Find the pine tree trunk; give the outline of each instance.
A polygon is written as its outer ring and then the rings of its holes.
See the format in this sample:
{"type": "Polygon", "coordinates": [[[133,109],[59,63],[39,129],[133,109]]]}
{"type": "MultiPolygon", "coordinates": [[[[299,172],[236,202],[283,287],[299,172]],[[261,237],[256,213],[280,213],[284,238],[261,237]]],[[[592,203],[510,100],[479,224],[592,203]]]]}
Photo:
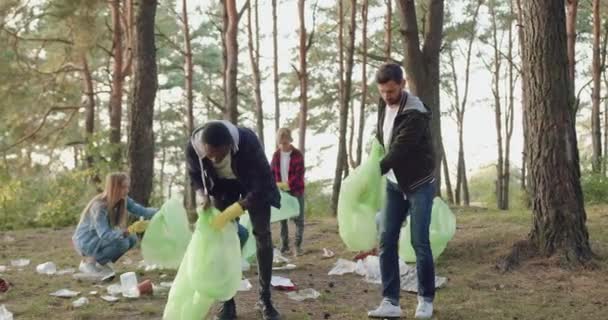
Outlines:
{"type": "MultiPolygon", "coordinates": [[[[504,180],[502,196],[504,210],[509,210],[510,167],[510,151],[513,128],[514,112],[514,89],[515,85],[513,57],[513,37],[512,33],[513,23],[513,18],[509,19],[508,42],[508,50],[507,57],[509,62],[508,75],[508,90],[509,94],[505,120],[505,131],[506,135],[505,148],[504,165],[503,174],[504,180]]],[[[510,1],[510,14],[512,18],[514,16],[513,5],[510,1]]]]}
{"type": "Polygon", "coordinates": [[[307,96],[308,84],[307,61],[307,33],[305,23],[305,16],[304,12],[305,4],[305,0],[298,0],[299,32],[299,56],[300,68],[299,72],[300,88],[300,99],[299,128],[299,150],[305,155],[305,143],[307,123],[308,103],[307,96]]]}
{"type": "Polygon", "coordinates": [[[255,109],[256,123],[256,129],[258,137],[263,147],[264,147],[264,122],[262,102],[261,91],[261,79],[259,67],[259,30],[257,26],[258,6],[258,1],[254,0],[253,8],[249,2],[248,17],[248,24],[247,28],[248,38],[248,46],[254,84],[255,109]],[[257,46],[254,46],[253,24],[252,13],[252,9],[255,14],[256,22],[256,30],[255,35],[257,46]]]}
{"type": "Polygon", "coordinates": [[[448,203],[450,204],[454,204],[454,192],[453,194],[450,178],[448,165],[447,160],[447,158],[445,154],[445,150],[443,150],[444,154],[442,163],[443,167],[443,174],[445,182],[446,187],[446,191],[448,199],[448,203]]]}
{"type": "Polygon", "coordinates": [[[85,150],[85,159],[86,167],[89,171],[89,182],[94,185],[98,185],[101,181],[95,169],[95,160],[91,150],[92,146],[92,141],[95,128],[95,100],[93,80],[90,68],[85,54],[83,54],[81,58],[82,62],[83,82],[84,92],[86,99],[85,104],[85,139],[86,143],[85,150]]]}
{"type": "Polygon", "coordinates": [[[385,61],[391,61],[392,41],[392,0],[385,0],[387,8],[385,16],[384,29],[385,29],[384,44],[384,51],[385,61]]]}
{"type": "MultiPolygon", "coordinates": [[[[576,32],[576,25],[578,4],[578,0],[566,0],[566,22],[567,44],[568,70],[568,75],[570,80],[569,89],[572,98],[574,98],[576,72],[575,74],[576,64],[576,54],[575,49],[577,33],[576,32]]],[[[577,102],[572,99],[573,107],[573,114],[576,113],[577,102]]]]}
{"type": "Polygon", "coordinates": [[[367,84],[367,33],[368,7],[368,0],[363,0],[361,18],[362,16],[362,92],[360,108],[359,113],[359,124],[357,144],[356,157],[356,166],[360,165],[362,160],[363,138],[364,131],[365,127],[365,113],[368,87],[367,84]]]}
{"type": "Polygon", "coordinates": [[[123,45],[120,9],[120,0],[114,0],[110,2],[112,23],[113,52],[114,62],[112,69],[112,80],[109,104],[110,112],[110,134],[109,141],[112,146],[111,159],[111,167],[116,170],[122,166],[122,151],[123,147],[121,143],[122,98],[123,94],[123,45]]]}
{"type": "Polygon", "coordinates": [[[275,111],[275,133],[281,127],[280,113],[279,88],[278,62],[278,45],[277,22],[277,0],[272,0],[273,31],[272,35],[273,37],[273,81],[274,89],[275,111]]]}
{"type": "MultiPolygon", "coordinates": [[[[193,99],[193,70],[192,53],[187,4],[187,0],[182,0],[182,15],[184,39],[185,63],[184,69],[185,75],[186,106],[187,110],[187,126],[186,130],[187,132],[186,136],[189,137],[194,130],[193,99]]],[[[187,170],[185,172],[186,181],[185,188],[185,205],[188,212],[194,212],[196,205],[195,194],[195,190],[193,190],[187,170]]],[[[163,158],[166,152],[163,147],[163,158]]]]}
{"type": "Polygon", "coordinates": [[[153,126],[154,104],[157,87],[157,76],[156,53],[154,28],[157,0],[141,0],[137,8],[137,16],[135,25],[134,60],[132,120],[131,124],[130,141],[128,152],[130,163],[131,190],[130,195],[134,200],[144,205],[148,205],[152,190],[154,173],[154,141],[153,126]]]}
{"type": "Polygon", "coordinates": [[[567,52],[564,9],[564,0],[523,0],[524,41],[522,62],[524,74],[533,74],[535,77],[524,77],[526,93],[524,103],[528,134],[526,148],[531,178],[534,187],[533,200],[533,226],[529,236],[531,244],[543,256],[559,255],[563,263],[575,265],[589,261],[592,256],[586,224],[586,215],[580,182],[579,160],[576,146],[577,140],[574,121],[571,115],[567,52]]]}
{"type": "MultiPolygon", "coordinates": [[[[348,45],[346,49],[346,58],[345,71],[340,106],[339,131],[339,145],[332,197],[332,208],[335,215],[337,212],[337,206],[343,175],[348,172],[348,165],[347,160],[348,158],[346,146],[347,123],[350,100],[352,81],[352,74],[354,54],[355,33],[356,25],[356,0],[351,0],[350,5],[350,22],[348,45]]],[[[342,49],[343,45],[341,39],[344,22],[343,15],[343,7],[342,0],[339,1],[339,28],[340,32],[339,37],[340,55],[343,51],[342,49]]]]}
{"type": "Polygon", "coordinates": [[[592,141],[592,168],[593,172],[597,173],[601,172],[602,146],[602,140],[600,116],[601,81],[600,52],[600,28],[602,22],[600,16],[600,0],[593,0],[593,43],[592,66],[592,76],[593,82],[592,97],[592,113],[591,117],[592,141]]]}
{"type": "Polygon", "coordinates": [[[226,15],[227,19],[226,37],[226,55],[227,59],[226,64],[226,74],[225,95],[226,99],[225,108],[224,119],[236,124],[238,121],[238,89],[237,84],[238,62],[238,44],[237,40],[238,28],[238,17],[235,0],[224,0],[225,2],[226,15]]]}

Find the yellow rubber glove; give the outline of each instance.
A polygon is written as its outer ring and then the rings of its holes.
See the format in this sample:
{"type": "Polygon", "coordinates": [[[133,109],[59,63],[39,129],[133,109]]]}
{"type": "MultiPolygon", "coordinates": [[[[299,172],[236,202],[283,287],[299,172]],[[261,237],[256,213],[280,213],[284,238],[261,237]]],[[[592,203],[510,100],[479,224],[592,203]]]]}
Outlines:
{"type": "Polygon", "coordinates": [[[149,221],[143,220],[139,220],[130,225],[128,228],[129,233],[135,234],[136,233],[143,233],[146,229],[148,225],[149,221]]]}
{"type": "Polygon", "coordinates": [[[223,211],[212,219],[211,225],[215,230],[220,230],[229,222],[244,214],[244,210],[239,203],[240,202],[236,202],[228,207],[223,211]]]}
{"type": "Polygon", "coordinates": [[[278,188],[283,191],[289,191],[289,187],[288,183],[284,182],[278,182],[277,185],[278,188]]]}

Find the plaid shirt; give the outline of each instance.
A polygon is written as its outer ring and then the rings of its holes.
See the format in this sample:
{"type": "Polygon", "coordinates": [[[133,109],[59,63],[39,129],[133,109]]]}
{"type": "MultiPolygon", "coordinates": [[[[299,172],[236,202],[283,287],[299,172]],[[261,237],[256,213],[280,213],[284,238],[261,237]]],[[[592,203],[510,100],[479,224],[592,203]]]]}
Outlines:
{"type": "MultiPolygon", "coordinates": [[[[288,180],[287,182],[291,193],[295,196],[301,196],[304,192],[304,171],[305,173],[304,159],[302,154],[297,148],[293,148],[291,153],[288,174],[288,180]]],[[[281,150],[276,150],[272,157],[271,166],[272,172],[276,182],[282,182],[281,173],[281,150]]]]}

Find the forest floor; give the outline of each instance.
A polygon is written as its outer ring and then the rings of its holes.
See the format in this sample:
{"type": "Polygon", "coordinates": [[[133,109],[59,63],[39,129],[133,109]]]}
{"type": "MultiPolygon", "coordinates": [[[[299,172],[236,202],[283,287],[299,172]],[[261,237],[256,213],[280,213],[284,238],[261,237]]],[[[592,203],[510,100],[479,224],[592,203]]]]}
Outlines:
{"type": "MultiPolygon", "coordinates": [[[[526,237],[531,225],[530,211],[517,210],[502,212],[480,208],[454,209],[458,225],[456,235],[436,263],[436,273],[449,279],[446,287],[438,290],[435,302],[435,319],[608,319],[608,206],[587,206],[587,212],[591,246],[598,257],[596,269],[567,271],[559,268],[551,259],[533,259],[514,271],[504,274],[494,268],[498,259],[509,252],[514,243],[526,237]]],[[[96,287],[90,283],[73,280],[71,275],[42,276],[35,272],[36,265],[51,260],[60,268],[77,267],[79,259],[72,249],[71,240],[73,228],[20,230],[0,233],[0,265],[9,267],[0,276],[12,284],[8,292],[0,294],[0,303],[13,313],[15,319],[161,319],[168,293],[134,299],[121,298],[113,304],[100,299],[107,285],[96,287]],[[89,299],[89,304],[79,308],[72,307],[72,299],[56,298],[48,294],[64,287],[78,292],[89,299]],[[29,259],[32,263],[22,268],[12,267],[10,261],[19,258],[29,259]],[[92,296],[89,291],[98,291],[92,296]]],[[[289,299],[285,292],[273,290],[273,299],[286,320],[309,319],[366,319],[367,310],[375,307],[380,302],[380,286],[366,282],[358,275],[328,276],[329,272],[338,258],[352,259],[355,254],[346,250],[339,237],[335,218],[308,218],[305,231],[305,256],[290,258],[297,268],[289,271],[275,271],[275,275],[287,276],[301,288],[313,288],[322,294],[318,299],[298,302],[289,299]],[[337,255],[330,259],[322,259],[322,248],[332,249],[337,255]]],[[[156,270],[147,272],[137,267],[142,255],[136,248],[115,264],[118,272],[137,271],[139,280],[150,279],[156,284],[173,279],[175,272],[156,270]]],[[[236,298],[239,319],[261,319],[254,307],[257,295],[257,277],[254,270],[244,273],[254,286],[251,291],[238,293],[236,298]]],[[[402,303],[406,318],[413,319],[417,296],[403,292],[402,303]]],[[[278,224],[273,227],[274,239],[278,239],[278,224]]]]}

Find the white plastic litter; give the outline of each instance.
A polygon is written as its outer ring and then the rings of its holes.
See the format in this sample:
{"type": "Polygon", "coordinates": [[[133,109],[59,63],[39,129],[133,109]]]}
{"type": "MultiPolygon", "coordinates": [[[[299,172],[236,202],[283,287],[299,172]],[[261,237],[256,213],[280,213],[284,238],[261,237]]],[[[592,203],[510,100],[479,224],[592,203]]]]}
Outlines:
{"type": "Polygon", "coordinates": [[[335,253],[332,251],[326,248],[323,248],[323,253],[322,257],[326,259],[329,258],[331,258],[335,256],[335,253]]]}
{"type": "Polygon", "coordinates": [[[72,302],[72,305],[75,307],[73,308],[78,308],[83,306],[89,303],[89,301],[86,297],[82,297],[72,302]]]}
{"type": "Polygon", "coordinates": [[[89,294],[92,295],[96,295],[99,293],[96,291],[90,291],[89,294]]]}
{"type": "Polygon", "coordinates": [[[121,284],[122,294],[124,297],[135,298],[139,297],[139,291],[137,287],[138,283],[136,274],[133,272],[128,272],[121,274],[120,278],[121,284]]]}
{"type": "Polygon", "coordinates": [[[158,265],[154,264],[148,264],[143,260],[139,262],[138,267],[139,269],[143,269],[147,272],[159,269],[161,268],[158,265]]]}
{"type": "Polygon", "coordinates": [[[55,274],[57,272],[57,268],[55,264],[52,262],[47,262],[37,265],[36,270],[36,272],[40,274],[51,275],[55,274]]]}
{"type": "Polygon", "coordinates": [[[129,258],[124,258],[123,257],[122,262],[124,265],[129,265],[133,263],[133,262],[134,261],[129,258]]]}
{"type": "Polygon", "coordinates": [[[287,264],[285,265],[271,268],[274,270],[292,270],[296,268],[297,266],[294,264],[287,264]]]}
{"type": "Polygon", "coordinates": [[[122,286],[119,284],[112,284],[107,287],[107,291],[109,295],[114,296],[122,294],[122,286]]]}
{"type": "MultiPolygon", "coordinates": [[[[357,263],[343,259],[338,259],[333,268],[329,271],[328,275],[342,275],[348,273],[355,273],[364,277],[366,282],[377,284],[381,284],[381,277],[379,259],[377,256],[370,255],[363,260],[358,260],[357,263]]],[[[399,258],[399,264],[401,283],[401,289],[408,292],[417,293],[417,275],[415,266],[409,266],[399,258]]],[[[445,277],[435,276],[435,288],[441,288],[445,286],[447,282],[447,278],[445,277]]]]}
{"type": "Polygon", "coordinates": [[[2,265],[0,265],[0,272],[6,272],[8,270],[6,266],[2,265]]]}
{"type": "Polygon", "coordinates": [[[279,276],[275,276],[273,275],[271,279],[271,286],[276,287],[294,287],[295,285],[290,279],[283,277],[279,276]]]}
{"type": "Polygon", "coordinates": [[[13,314],[9,311],[6,309],[5,305],[0,305],[0,320],[13,320],[13,314]]]}
{"type": "Polygon", "coordinates": [[[357,265],[355,262],[340,258],[336,262],[334,266],[328,273],[328,275],[342,275],[347,273],[351,273],[355,272],[356,266],[357,265]]]}
{"type": "Polygon", "coordinates": [[[11,261],[11,265],[14,267],[24,267],[30,264],[30,260],[26,259],[16,259],[11,261]]]}
{"type": "Polygon", "coordinates": [[[118,297],[110,296],[101,296],[101,299],[105,300],[103,301],[111,302],[115,302],[119,300],[119,298],[118,297]]]}
{"type": "Polygon", "coordinates": [[[174,282],[172,281],[170,282],[160,282],[160,285],[161,287],[170,288],[172,287],[174,282]]]}
{"type": "Polygon", "coordinates": [[[52,296],[64,298],[71,298],[75,297],[81,293],[67,289],[61,289],[59,290],[54,292],[50,294],[52,296]]]}
{"type": "Polygon", "coordinates": [[[63,269],[56,272],[56,275],[62,275],[71,274],[75,273],[76,269],[74,268],[65,268],[67,269],[63,269]]]}
{"type": "Polygon", "coordinates": [[[238,289],[238,291],[250,291],[252,289],[252,285],[248,279],[242,279],[240,286],[238,289]]]}
{"type": "Polygon", "coordinates": [[[307,288],[302,290],[289,292],[287,294],[290,299],[297,301],[303,301],[307,299],[317,299],[320,295],[320,293],[315,290],[311,288],[307,288]]]}

